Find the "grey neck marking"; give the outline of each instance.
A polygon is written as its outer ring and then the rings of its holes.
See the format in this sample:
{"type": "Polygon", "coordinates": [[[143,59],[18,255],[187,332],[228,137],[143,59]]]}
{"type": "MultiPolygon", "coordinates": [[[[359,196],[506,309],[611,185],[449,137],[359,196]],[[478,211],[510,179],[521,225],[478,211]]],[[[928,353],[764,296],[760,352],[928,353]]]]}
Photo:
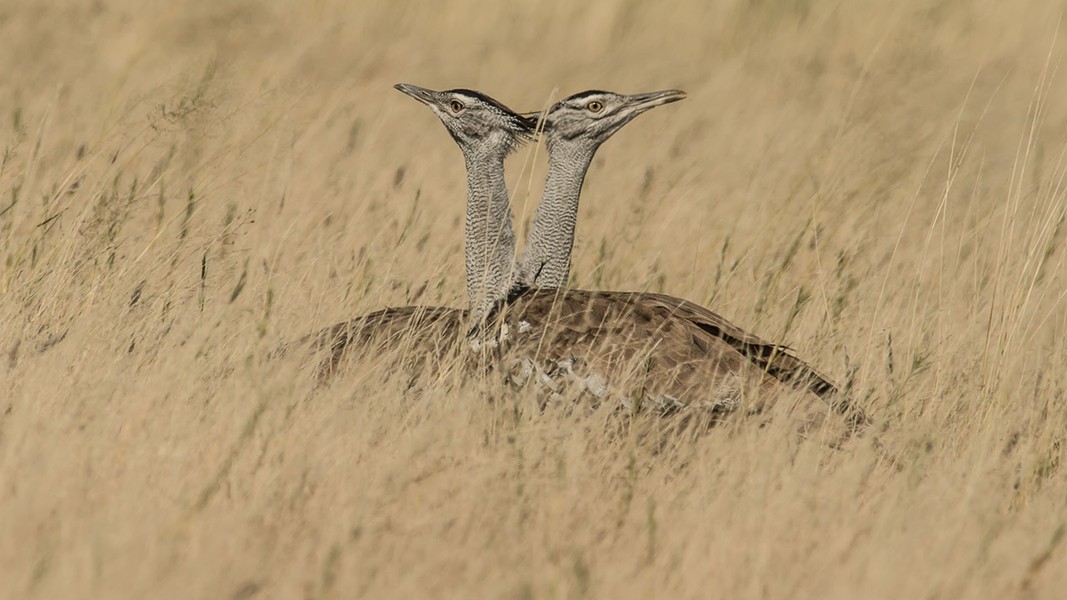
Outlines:
{"type": "Polygon", "coordinates": [[[466,280],[470,312],[470,325],[473,329],[490,313],[494,306],[505,299],[511,286],[515,249],[515,241],[511,223],[510,205],[504,175],[504,157],[472,151],[464,153],[468,182],[468,200],[466,212],[465,247],[466,280]]]}
{"type": "Polygon", "coordinates": [[[568,281],[580,194],[584,179],[598,145],[562,142],[555,142],[550,139],[548,144],[549,158],[549,167],[542,199],[536,210],[534,222],[518,273],[518,283],[528,286],[543,288],[565,288],[568,281]]]}

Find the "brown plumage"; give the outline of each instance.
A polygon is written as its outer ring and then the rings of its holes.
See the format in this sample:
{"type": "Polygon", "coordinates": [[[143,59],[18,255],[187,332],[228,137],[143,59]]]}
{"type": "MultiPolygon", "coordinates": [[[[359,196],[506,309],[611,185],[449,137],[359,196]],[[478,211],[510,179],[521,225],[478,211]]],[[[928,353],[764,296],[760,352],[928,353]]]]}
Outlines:
{"type": "Polygon", "coordinates": [[[827,378],[783,347],[750,334],[714,312],[685,300],[656,293],[524,289],[515,293],[492,313],[475,337],[465,337],[466,310],[429,307],[388,308],[324,330],[316,337],[316,345],[327,352],[320,374],[329,378],[351,351],[370,356],[407,343],[405,358],[416,358],[417,366],[435,366],[457,353],[474,365],[479,354],[490,358],[489,366],[517,384],[530,382],[556,392],[573,385],[601,399],[617,399],[624,405],[666,413],[689,407],[729,413],[751,399],[749,409],[758,410],[760,398],[745,398],[746,391],[762,396],[784,386],[813,394],[827,402],[855,426],[869,421],[827,378]]]}
{"type": "MultiPolygon", "coordinates": [[[[519,384],[531,381],[555,393],[574,386],[602,401],[618,401],[619,406],[665,413],[696,407],[712,414],[737,410],[759,411],[765,396],[786,386],[824,398],[854,426],[868,420],[839,393],[836,386],[781,345],[767,342],[739,328],[717,314],[688,301],[660,294],[527,288],[523,282],[504,299],[503,292],[473,319],[470,310],[435,307],[405,307],[384,309],[326,329],[313,337],[317,348],[327,353],[320,373],[325,379],[333,374],[349,351],[372,357],[397,348],[407,364],[435,369],[450,355],[469,367],[486,367],[519,384]]],[[[597,145],[644,109],[683,97],[681,92],[672,91],[626,97],[604,92],[578,94],[554,106],[548,118],[566,143],[567,114],[593,111],[598,119],[577,119],[577,143],[599,130],[588,123],[602,124],[605,131],[587,143],[597,145]],[[613,99],[634,110],[608,110],[613,99]]],[[[552,276],[565,278],[571,244],[543,243],[528,262],[540,267],[559,263],[552,276]]],[[[563,237],[573,238],[573,219],[557,216],[575,212],[581,177],[564,195],[567,210],[540,210],[547,222],[571,222],[563,237]]],[[[502,184],[503,162],[487,164],[468,160],[468,171],[492,172],[502,184]]],[[[492,229],[510,231],[510,214],[504,209],[493,215],[492,229]]],[[[507,130],[508,124],[529,125],[516,115],[486,130],[507,130]]],[[[534,285],[545,270],[530,269],[534,285]]],[[[482,99],[464,91],[463,98],[469,102],[482,99]]],[[[513,256],[513,239],[505,249],[505,256],[513,256]]],[[[506,188],[497,194],[506,207],[506,188]]],[[[582,174],[588,161],[577,161],[582,174]]],[[[472,306],[486,307],[472,296],[472,306]]],[[[494,113],[507,109],[496,103],[494,113]]],[[[472,272],[468,255],[468,283],[472,272]]]]}
{"type": "Polygon", "coordinates": [[[527,290],[514,295],[493,321],[501,358],[513,377],[517,368],[525,375],[565,376],[599,396],[612,396],[628,404],[635,399],[668,413],[686,407],[697,407],[727,413],[747,403],[746,409],[758,410],[763,395],[780,390],[782,385],[817,395],[854,424],[867,423],[867,417],[847,401],[831,381],[783,347],[748,333],[712,311],[682,299],[655,293],[567,290],[527,290]],[[758,397],[746,398],[746,392],[758,397]]]}
{"type": "Polygon", "coordinates": [[[370,356],[407,346],[411,358],[416,358],[416,365],[424,366],[427,361],[436,366],[444,357],[453,354],[465,338],[468,310],[448,307],[422,306],[406,306],[385,308],[326,328],[317,333],[304,337],[298,344],[305,345],[310,343],[312,349],[325,353],[325,357],[320,365],[318,375],[320,380],[326,381],[336,373],[346,355],[351,352],[359,352],[361,356],[370,356]]]}

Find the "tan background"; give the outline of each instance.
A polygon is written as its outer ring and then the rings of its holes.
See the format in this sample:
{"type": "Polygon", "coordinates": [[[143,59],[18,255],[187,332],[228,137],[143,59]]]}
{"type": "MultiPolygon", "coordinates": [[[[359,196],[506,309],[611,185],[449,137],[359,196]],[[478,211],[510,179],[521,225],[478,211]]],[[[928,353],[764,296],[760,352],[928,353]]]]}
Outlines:
{"type": "MultiPolygon", "coordinates": [[[[1064,234],[1067,115],[1063,13],[1059,2],[639,2],[408,3],[94,0],[43,1],[0,3],[0,596],[13,598],[544,597],[958,598],[1058,597],[1066,587],[1064,450],[1067,325],[1064,234]],[[574,284],[583,288],[660,290],[705,304],[762,336],[784,341],[839,381],[854,373],[856,389],[878,421],[873,432],[836,452],[818,435],[799,439],[786,417],[760,429],[742,420],[702,438],[650,441],[605,412],[533,411],[533,393],[503,390],[492,382],[444,380],[432,390],[408,390],[383,369],[354,366],[330,387],[315,389],[298,356],[265,360],[277,343],[383,305],[463,303],[462,220],[465,182],[459,152],[429,111],[390,88],[396,82],[479,89],[522,111],[591,87],[629,92],[681,87],[690,98],[641,116],[602,148],[587,180],[575,251],[574,284]]],[[[524,233],[541,186],[543,151],[530,148],[508,162],[518,229],[524,233]]]]}

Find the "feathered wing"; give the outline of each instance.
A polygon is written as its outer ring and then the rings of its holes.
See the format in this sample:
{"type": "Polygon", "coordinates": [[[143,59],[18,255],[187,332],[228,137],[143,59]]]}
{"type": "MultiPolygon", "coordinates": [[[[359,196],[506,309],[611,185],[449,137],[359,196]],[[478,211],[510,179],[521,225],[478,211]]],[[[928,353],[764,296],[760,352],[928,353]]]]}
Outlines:
{"type": "Polygon", "coordinates": [[[634,292],[605,292],[529,289],[517,293],[499,312],[501,346],[528,368],[539,364],[543,376],[563,372],[590,385],[627,378],[657,402],[730,408],[739,404],[738,389],[747,381],[766,389],[782,385],[819,396],[856,424],[866,423],[868,419],[843,396],[833,382],[805,362],[789,353],[787,347],[766,341],[742,329],[712,311],[688,301],[661,294],[634,292]]]}
{"type": "Polygon", "coordinates": [[[325,352],[326,356],[320,366],[319,378],[327,379],[335,373],[347,353],[360,352],[363,356],[393,348],[411,348],[418,357],[439,360],[463,338],[468,313],[465,309],[431,306],[405,306],[385,308],[326,328],[301,340],[316,350],[325,352]]]}
{"type": "Polygon", "coordinates": [[[839,393],[837,386],[807,363],[789,353],[790,349],[786,346],[764,340],[736,326],[721,316],[708,309],[688,301],[660,294],[645,293],[641,295],[644,302],[658,304],[687,320],[713,335],[722,339],[742,354],[767,371],[777,379],[799,389],[805,389],[821,397],[826,398],[839,393]]]}
{"type": "Polygon", "coordinates": [[[832,381],[782,346],[762,339],[742,329],[716,313],[691,302],[663,294],[634,292],[522,289],[500,305],[479,337],[466,338],[467,311],[454,308],[417,306],[386,308],[331,327],[304,339],[326,354],[319,375],[325,379],[333,375],[349,351],[370,357],[389,348],[406,347],[417,362],[428,360],[435,364],[465,343],[489,343],[500,355],[500,367],[514,380],[535,376],[540,383],[555,389],[574,381],[601,397],[613,394],[628,402],[637,397],[669,410],[687,406],[702,406],[725,412],[741,405],[741,389],[751,383],[767,391],[781,385],[820,396],[855,425],[867,424],[868,418],[843,395],[832,381]]]}

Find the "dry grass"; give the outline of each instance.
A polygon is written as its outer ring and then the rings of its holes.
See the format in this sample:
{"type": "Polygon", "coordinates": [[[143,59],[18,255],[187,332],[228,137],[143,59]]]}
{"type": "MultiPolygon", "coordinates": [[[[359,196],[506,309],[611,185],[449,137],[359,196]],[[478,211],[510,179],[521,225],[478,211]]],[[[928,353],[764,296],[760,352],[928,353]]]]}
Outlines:
{"type": "MultiPolygon", "coordinates": [[[[1065,250],[1067,79],[1061,72],[1065,27],[1058,2],[675,2],[671,9],[635,2],[377,4],[341,1],[10,2],[0,8],[0,496],[0,596],[9,598],[542,597],[964,598],[1057,597],[1067,585],[1065,445],[1067,330],[1065,250]],[[383,305],[462,303],[463,162],[449,137],[425,109],[389,88],[402,80],[432,87],[477,87],[524,111],[590,86],[632,92],[679,86],[691,99],[646,114],[603,147],[586,185],[573,278],[580,288],[660,290],[705,304],[760,335],[785,341],[839,380],[851,375],[877,421],[876,430],[839,451],[795,435],[786,417],[759,428],[740,420],[705,437],[657,437],[650,423],[622,423],[605,411],[531,410],[533,394],[454,376],[411,390],[381,365],[354,365],[330,387],[317,389],[298,356],[266,361],[277,343],[383,305]]],[[[520,232],[531,218],[543,167],[518,177],[528,153],[509,163],[520,232]]]]}

